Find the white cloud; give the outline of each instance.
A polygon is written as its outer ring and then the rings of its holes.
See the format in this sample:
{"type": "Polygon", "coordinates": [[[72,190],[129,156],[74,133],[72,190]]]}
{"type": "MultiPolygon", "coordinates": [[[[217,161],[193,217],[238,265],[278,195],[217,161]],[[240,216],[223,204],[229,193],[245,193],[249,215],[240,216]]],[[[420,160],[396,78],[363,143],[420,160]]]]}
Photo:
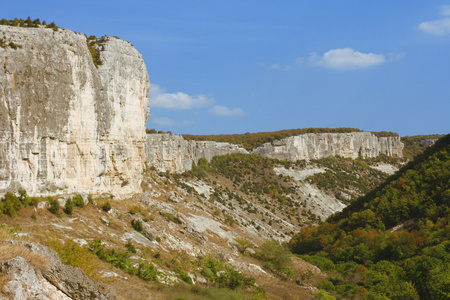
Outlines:
{"type": "Polygon", "coordinates": [[[435,20],[433,21],[423,22],[419,25],[419,29],[426,33],[434,35],[440,35],[440,36],[449,34],[450,32],[450,18],[444,18],[442,19],[435,20]]]}
{"type": "Polygon", "coordinates": [[[176,124],[177,123],[173,120],[169,118],[163,117],[158,117],[151,120],[151,123],[154,123],[160,126],[172,126],[176,124]]]}
{"type": "Polygon", "coordinates": [[[189,95],[181,92],[171,93],[166,93],[164,89],[160,88],[160,86],[156,84],[152,84],[149,97],[150,101],[150,105],[153,107],[157,107],[171,109],[188,109],[198,107],[203,107],[211,105],[215,102],[213,98],[210,98],[204,95],[197,95],[195,98],[189,95]]]}
{"type": "Polygon", "coordinates": [[[216,105],[209,111],[213,114],[219,116],[225,116],[229,117],[236,116],[241,116],[245,115],[245,112],[240,108],[231,109],[227,107],[220,105],[216,105]]]}
{"type": "Polygon", "coordinates": [[[367,53],[362,53],[354,50],[350,48],[342,48],[340,49],[333,49],[327,52],[322,56],[320,56],[316,53],[311,54],[309,59],[312,64],[323,67],[338,70],[353,70],[367,68],[379,64],[386,62],[385,56],[381,54],[367,53]]]}
{"type": "Polygon", "coordinates": [[[441,7],[440,14],[443,16],[447,16],[447,17],[430,21],[423,22],[417,27],[424,32],[429,34],[442,36],[445,35],[450,34],[450,16],[450,5],[444,5],[441,7]]]}

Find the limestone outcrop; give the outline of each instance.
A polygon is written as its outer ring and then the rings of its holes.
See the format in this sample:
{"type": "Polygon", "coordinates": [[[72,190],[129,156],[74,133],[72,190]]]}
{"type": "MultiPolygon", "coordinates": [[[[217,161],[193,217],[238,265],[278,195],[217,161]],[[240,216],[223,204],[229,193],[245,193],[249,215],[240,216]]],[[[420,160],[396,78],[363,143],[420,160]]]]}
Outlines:
{"type": "Polygon", "coordinates": [[[0,192],[25,188],[30,194],[39,195],[72,192],[111,192],[119,196],[140,191],[145,155],[145,126],[149,113],[148,95],[150,86],[147,71],[142,57],[130,43],[114,37],[105,37],[92,41],[100,55],[101,64],[96,67],[87,45],[87,39],[85,35],[62,29],[55,31],[49,28],[25,28],[0,25],[0,36],[4,41],[0,52],[0,192]]]}
{"type": "Polygon", "coordinates": [[[167,134],[147,134],[146,151],[146,161],[149,167],[155,167],[158,171],[176,173],[181,173],[192,169],[192,163],[197,163],[200,158],[204,158],[210,161],[215,155],[224,155],[232,153],[249,153],[245,149],[233,144],[227,143],[208,141],[201,141],[185,140],[181,135],[167,134]]]}
{"type": "Polygon", "coordinates": [[[265,144],[253,150],[252,153],[283,160],[289,160],[293,161],[300,160],[320,159],[325,157],[338,155],[346,158],[369,157],[376,157],[382,154],[394,157],[402,157],[403,142],[402,144],[399,136],[379,137],[369,132],[354,132],[350,133],[309,133],[286,138],[265,144]]]}
{"type": "Polygon", "coordinates": [[[0,271],[3,275],[3,284],[2,291],[8,295],[8,299],[20,300],[23,299],[90,299],[118,300],[117,296],[102,283],[88,278],[81,269],[67,265],[62,264],[56,252],[36,243],[22,241],[8,240],[2,242],[4,247],[8,244],[12,249],[24,248],[20,250],[25,253],[29,252],[33,253],[34,257],[40,256],[42,260],[46,260],[48,265],[41,265],[34,268],[27,260],[20,256],[16,256],[6,261],[0,261],[0,271]]]}

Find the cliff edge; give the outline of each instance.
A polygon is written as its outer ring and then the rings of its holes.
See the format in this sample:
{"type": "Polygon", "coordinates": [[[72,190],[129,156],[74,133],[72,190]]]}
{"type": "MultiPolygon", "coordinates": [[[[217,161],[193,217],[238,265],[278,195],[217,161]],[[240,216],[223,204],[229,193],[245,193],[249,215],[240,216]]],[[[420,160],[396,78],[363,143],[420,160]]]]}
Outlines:
{"type": "Polygon", "coordinates": [[[68,192],[110,192],[120,195],[139,192],[145,158],[145,126],[149,113],[148,95],[150,87],[147,71],[142,57],[130,43],[113,37],[105,37],[91,41],[99,55],[101,63],[96,66],[89,50],[87,36],[64,29],[55,30],[48,28],[25,28],[0,25],[0,36],[3,41],[0,53],[0,193],[25,188],[30,194],[41,195],[68,192]]]}

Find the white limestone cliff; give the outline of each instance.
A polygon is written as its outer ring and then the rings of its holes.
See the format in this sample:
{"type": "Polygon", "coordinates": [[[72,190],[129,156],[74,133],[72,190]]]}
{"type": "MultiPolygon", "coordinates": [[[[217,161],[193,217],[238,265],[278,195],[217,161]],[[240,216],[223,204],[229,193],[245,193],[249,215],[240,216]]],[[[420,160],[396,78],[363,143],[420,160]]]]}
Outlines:
{"type": "Polygon", "coordinates": [[[147,134],[146,155],[146,160],[149,167],[154,167],[159,171],[163,172],[180,173],[191,170],[192,166],[192,163],[197,163],[200,158],[204,158],[210,161],[215,155],[224,155],[234,153],[249,153],[245,149],[233,144],[209,141],[201,141],[185,140],[181,135],[167,134],[147,134]]]}
{"type": "Polygon", "coordinates": [[[289,137],[269,143],[267,143],[253,150],[252,153],[279,159],[292,161],[301,160],[319,159],[325,157],[338,155],[346,158],[369,157],[376,157],[382,154],[394,157],[402,157],[403,142],[402,144],[399,136],[379,137],[369,132],[354,132],[350,133],[310,133],[289,137]]]}
{"type": "Polygon", "coordinates": [[[148,95],[149,85],[147,70],[141,56],[131,44],[116,38],[107,37],[99,39],[97,47],[100,51],[100,58],[103,64],[96,68],[87,46],[86,36],[63,29],[57,31],[47,28],[24,28],[0,25],[0,35],[6,46],[0,48],[0,193],[10,190],[25,189],[31,194],[40,195],[79,191],[94,192],[112,192],[119,196],[140,191],[145,155],[145,126],[149,113],[148,95]],[[17,45],[16,49],[9,47],[9,43],[17,45]]]}

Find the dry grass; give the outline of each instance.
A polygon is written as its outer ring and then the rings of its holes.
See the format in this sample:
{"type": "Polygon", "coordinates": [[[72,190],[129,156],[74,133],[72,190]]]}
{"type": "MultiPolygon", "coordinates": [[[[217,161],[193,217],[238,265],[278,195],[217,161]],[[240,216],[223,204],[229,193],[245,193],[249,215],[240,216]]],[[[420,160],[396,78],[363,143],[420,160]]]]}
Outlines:
{"type": "Polygon", "coordinates": [[[7,260],[14,258],[19,256],[24,258],[27,262],[29,264],[36,270],[42,270],[48,268],[50,265],[48,258],[30,250],[27,247],[20,245],[0,244],[0,261],[7,260]]]}

